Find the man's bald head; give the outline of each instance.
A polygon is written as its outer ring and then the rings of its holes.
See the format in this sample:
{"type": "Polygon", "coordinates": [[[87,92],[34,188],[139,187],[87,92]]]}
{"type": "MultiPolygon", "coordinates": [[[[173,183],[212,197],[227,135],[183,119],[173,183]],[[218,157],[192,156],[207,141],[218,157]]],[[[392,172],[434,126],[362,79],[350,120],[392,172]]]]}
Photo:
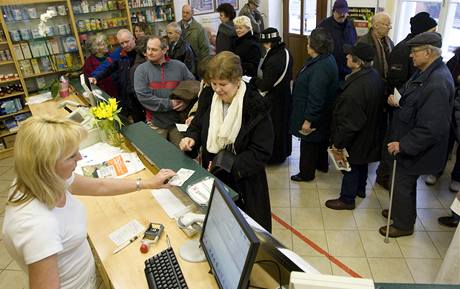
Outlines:
{"type": "Polygon", "coordinates": [[[190,21],[192,19],[193,15],[193,10],[191,6],[187,4],[184,4],[182,8],[182,20],[186,22],[190,21]]]}
{"type": "Polygon", "coordinates": [[[374,33],[380,38],[387,37],[389,32],[392,27],[391,22],[391,18],[389,14],[385,12],[380,12],[375,14],[372,18],[371,23],[374,33]]]}
{"type": "Polygon", "coordinates": [[[127,29],[120,29],[117,33],[117,38],[118,42],[124,51],[128,52],[132,51],[135,47],[135,39],[132,33],[127,29]]]}

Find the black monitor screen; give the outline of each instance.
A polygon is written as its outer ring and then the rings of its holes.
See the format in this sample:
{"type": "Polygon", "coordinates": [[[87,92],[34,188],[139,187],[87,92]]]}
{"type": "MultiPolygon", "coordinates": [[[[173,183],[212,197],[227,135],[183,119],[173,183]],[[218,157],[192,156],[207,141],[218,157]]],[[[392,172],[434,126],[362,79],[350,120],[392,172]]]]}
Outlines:
{"type": "Polygon", "coordinates": [[[259,242],[255,234],[231,198],[229,197],[228,192],[220,181],[215,180],[201,237],[200,242],[220,289],[240,289],[247,288],[252,267],[257,254],[259,242]]]}

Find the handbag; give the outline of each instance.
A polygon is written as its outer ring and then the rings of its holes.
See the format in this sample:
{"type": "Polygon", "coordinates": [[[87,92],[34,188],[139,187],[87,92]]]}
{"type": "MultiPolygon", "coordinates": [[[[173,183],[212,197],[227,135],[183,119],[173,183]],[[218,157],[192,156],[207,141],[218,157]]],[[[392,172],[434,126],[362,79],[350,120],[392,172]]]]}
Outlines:
{"type": "Polygon", "coordinates": [[[236,155],[229,151],[225,149],[222,149],[217,153],[213,159],[211,164],[210,171],[213,174],[220,173],[218,172],[224,171],[228,173],[231,173],[232,169],[236,156],[236,155]]]}

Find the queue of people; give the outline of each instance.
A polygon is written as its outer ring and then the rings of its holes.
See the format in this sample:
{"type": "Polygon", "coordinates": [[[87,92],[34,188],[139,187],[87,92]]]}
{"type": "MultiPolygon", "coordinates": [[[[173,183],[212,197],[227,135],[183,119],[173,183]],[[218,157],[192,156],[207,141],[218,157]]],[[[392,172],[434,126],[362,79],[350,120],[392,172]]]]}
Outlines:
{"type": "MultiPolygon", "coordinates": [[[[216,55],[211,57],[209,45],[204,29],[193,16],[193,9],[188,5],[182,6],[182,20],[168,24],[166,38],[149,35],[147,27],[136,25],[135,34],[123,28],[116,35],[121,46],[109,54],[104,36],[96,36],[92,45],[92,54],[85,64],[85,72],[91,80],[119,101],[123,115],[133,122],[144,121],[154,130],[192,158],[198,158],[202,165],[239,194],[238,206],[268,231],[272,230],[269,191],[265,169],[267,165],[283,163],[292,151],[292,135],[300,139],[299,173],[291,176],[293,182],[309,182],[315,179],[316,170],[328,173],[329,165],[327,149],[340,153],[346,148],[351,171],[344,173],[338,198],[325,201],[325,207],[335,210],[354,210],[356,197],[365,198],[369,163],[380,161],[376,182],[386,188],[394,182],[392,226],[379,228],[380,234],[396,238],[413,234],[416,214],[417,179],[422,175],[439,176],[446,163],[450,139],[460,138],[451,126],[451,118],[460,118],[460,103],[453,87],[460,84],[460,49],[448,67],[441,59],[442,37],[435,31],[437,23],[427,12],[421,12],[410,19],[411,33],[395,46],[389,36],[391,17],[382,11],[373,16],[369,33],[359,38],[348,16],[349,8],[346,0],[335,0],[332,15],[324,20],[311,32],[307,46],[308,58],[291,86],[293,59],[278,30],[272,27],[264,29],[263,19],[257,8],[261,1],[249,0],[237,17],[232,5],[224,3],[217,8],[221,22],[216,39],[216,55]],[[187,120],[189,127],[185,133],[180,133],[175,126],[187,106],[183,100],[170,98],[180,82],[201,79],[194,115],[187,120]],[[390,179],[391,163],[396,158],[396,179],[390,179]]],[[[15,167],[18,175],[6,210],[5,245],[15,260],[29,275],[30,285],[43,280],[49,289],[61,282],[62,289],[93,283],[94,261],[85,238],[84,209],[72,195],[115,195],[146,188],[162,188],[164,180],[175,174],[169,170],[163,170],[151,180],[140,181],[118,180],[92,180],[72,174],[80,157],[77,146],[86,135],[83,130],[69,121],[33,117],[26,121],[18,134],[15,152],[15,167]],[[62,227],[70,224],[75,231],[65,232],[78,246],[61,255],[68,245],[59,239],[62,227]],[[63,262],[76,254],[83,256],[79,264],[63,262]],[[26,233],[13,226],[20,222],[27,224],[32,230],[26,233]],[[38,158],[31,159],[32,147],[44,151],[38,158]],[[48,232],[40,239],[32,238],[34,232],[48,232]],[[33,134],[45,130],[46,134],[33,134]]],[[[452,173],[452,191],[460,190],[460,161],[452,173]]],[[[460,217],[454,213],[438,220],[442,225],[457,226],[460,217]]],[[[383,210],[382,215],[388,218],[388,210],[383,210]]]]}

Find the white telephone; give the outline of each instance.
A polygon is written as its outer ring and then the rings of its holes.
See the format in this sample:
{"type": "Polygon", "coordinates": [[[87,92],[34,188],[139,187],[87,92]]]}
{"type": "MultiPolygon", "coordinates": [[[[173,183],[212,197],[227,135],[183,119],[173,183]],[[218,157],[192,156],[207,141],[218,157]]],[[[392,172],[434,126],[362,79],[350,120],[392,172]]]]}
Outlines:
{"type": "Polygon", "coordinates": [[[62,101],[58,106],[59,108],[63,108],[68,106],[77,108],[71,112],[71,113],[65,117],[78,123],[88,131],[88,137],[82,141],[79,148],[84,148],[94,144],[101,141],[100,135],[98,131],[97,127],[94,126],[95,123],[93,115],[89,112],[89,108],[78,103],[70,100],[62,101]]]}

